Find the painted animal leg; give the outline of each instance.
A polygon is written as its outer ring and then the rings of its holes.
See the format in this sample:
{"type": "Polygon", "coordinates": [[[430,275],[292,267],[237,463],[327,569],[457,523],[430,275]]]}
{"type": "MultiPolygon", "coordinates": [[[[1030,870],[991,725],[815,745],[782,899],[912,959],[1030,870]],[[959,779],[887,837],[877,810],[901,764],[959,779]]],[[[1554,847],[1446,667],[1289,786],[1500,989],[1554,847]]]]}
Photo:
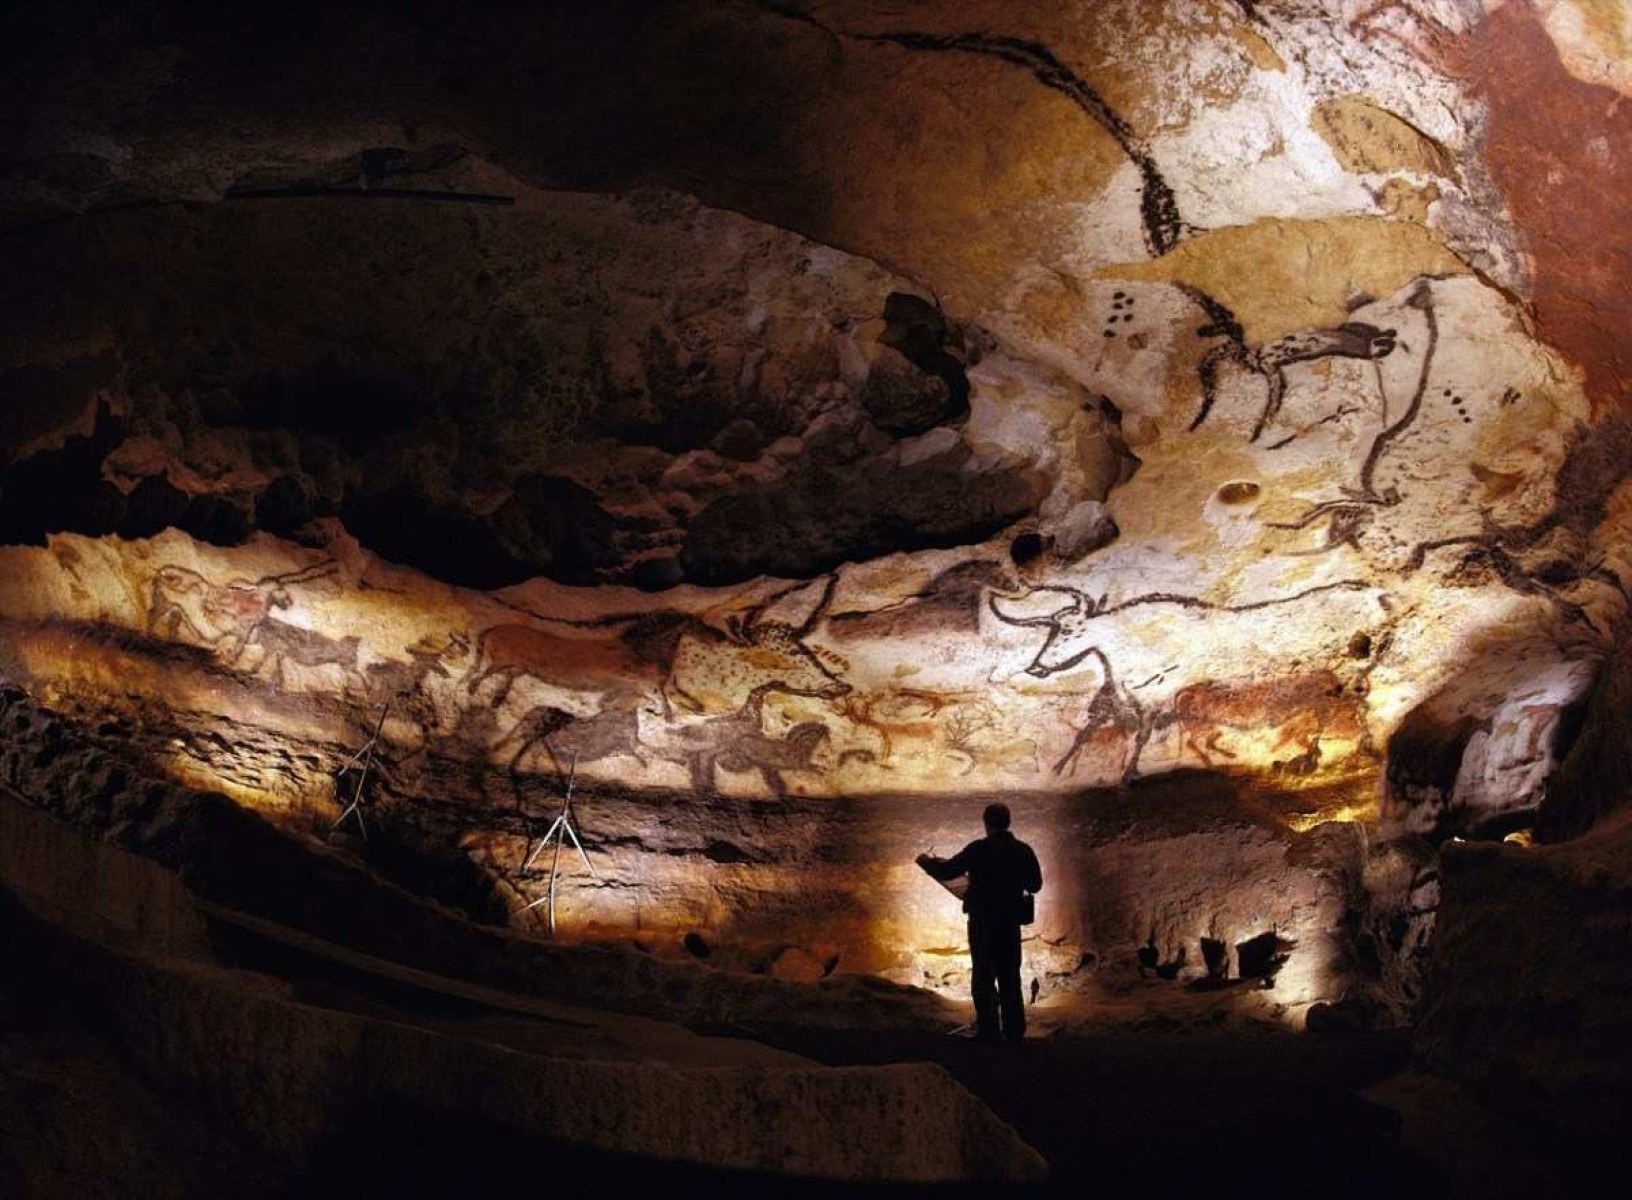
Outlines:
{"type": "Polygon", "coordinates": [[[478,683],[481,684],[494,677],[500,678],[501,684],[489,701],[489,707],[496,710],[501,707],[511,691],[516,678],[516,672],[511,669],[500,669],[491,672],[478,683]]]}
{"type": "Polygon", "coordinates": [[[697,752],[692,755],[690,761],[690,775],[693,789],[699,793],[712,792],[715,786],[715,762],[714,755],[707,752],[697,752]]]}
{"type": "MultiPolygon", "coordinates": [[[[1221,744],[1221,739],[1224,733],[1223,729],[1214,727],[1205,741],[1206,747],[1214,754],[1226,759],[1234,760],[1237,756],[1221,744]]],[[[1208,765],[1212,765],[1210,761],[1208,765]]]]}
{"type": "Polygon", "coordinates": [[[1274,366],[1264,372],[1268,385],[1268,393],[1264,407],[1254,428],[1250,440],[1256,442],[1270,422],[1278,415],[1284,396],[1286,384],[1283,372],[1279,366],[1274,366]]]}
{"type": "Polygon", "coordinates": [[[1202,359],[1198,367],[1198,375],[1202,389],[1203,401],[1196,415],[1188,427],[1188,432],[1193,432],[1201,426],[1210,414],[1217,397],[1219,367],[1225,362],[1241,362],[1241,349],[1232,343],[1213,347],[1202,359]]]}
{"type": "Polygon", "coordinates": [[[1143,752],[1153,732],[1153,723],[1140,712],[1132,752],[1123,772],[1122,783],[1124,787],[1129,786],[1140,777],[1140,764],[1143,752]]]}

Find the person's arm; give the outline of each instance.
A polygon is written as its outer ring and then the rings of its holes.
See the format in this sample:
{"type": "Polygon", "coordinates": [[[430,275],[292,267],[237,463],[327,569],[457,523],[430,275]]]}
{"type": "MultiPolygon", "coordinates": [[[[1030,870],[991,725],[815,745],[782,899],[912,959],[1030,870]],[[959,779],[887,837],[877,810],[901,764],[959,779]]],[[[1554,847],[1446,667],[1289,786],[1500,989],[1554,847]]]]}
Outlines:
{"type": "Polygon", "coordinates": [[[1042,879],[1039,862],[1034,851],[1027,845],[1027,878],[1024,883],[1024,890],[1034,894],[1041,891],[1042,879]]]}
{"type": "Polygon", "coordinates": [[[950,858],[944,859],[921,853],[916,859],[917,864],[933,878],[942,881],[952,880],[966,874],[968,870],[968,861],[972,846],[964,849],[950,858]]]}

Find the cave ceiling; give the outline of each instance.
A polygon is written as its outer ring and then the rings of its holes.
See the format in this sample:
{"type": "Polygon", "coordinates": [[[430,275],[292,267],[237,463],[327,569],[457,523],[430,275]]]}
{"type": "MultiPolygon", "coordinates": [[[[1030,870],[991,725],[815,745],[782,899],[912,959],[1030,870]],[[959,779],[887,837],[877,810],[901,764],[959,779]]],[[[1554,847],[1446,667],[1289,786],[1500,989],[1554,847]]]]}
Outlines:
{"type": "Polygon", "coordinates": [[[271,803],[295,804],[327,774],[318,746],[353,745],[386,703],[388,743],[525,774],[563,769],[634,788],[757,796],[1077,790],[1186,767],[1247,771],[1293,784],[1376,771],[1402,727],[1466,739],[1455,804],[1532,807],[1626,611],[1628,498],[1625,87],[1614,29],[1587,3],[964,3],[594,5],[249,15],[163,4],[117,17],[70,5],[11,16],[10,44],[35,46],[6,85],[23,120],[0,166],[1,601],[5,673],[56,705],[136,719],[177,774],[271,803]]]}

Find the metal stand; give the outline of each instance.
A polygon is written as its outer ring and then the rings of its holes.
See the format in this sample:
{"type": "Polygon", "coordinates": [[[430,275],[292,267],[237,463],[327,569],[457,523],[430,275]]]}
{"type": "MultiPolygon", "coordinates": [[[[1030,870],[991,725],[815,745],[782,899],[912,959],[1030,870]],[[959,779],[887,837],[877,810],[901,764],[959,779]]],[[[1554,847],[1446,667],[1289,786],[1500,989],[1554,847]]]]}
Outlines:
{"type": "Polygon", "coordinates": [[[574,752],[569,771],[569,777],[562,808],[537,846],[525,857],[520,872],[526,872],[540,853],[553,843],[553,851],[547,894],[529,903],[523,911],[528,911],[547,903],[548,930],[552,936],[556,930],[555,895],[562,845],[565,839],[570,838],[592,878],[599,879],[573,826],[572,815],[572,802],[577,756],[574,752]]]}
{"type": "Polygon", "coordinates": [[[351,800],[333,824],[329,832],[332,836],[348,818],[354,816],[362,838],[366,843],[367,833],[361,809],[366,779],[372,764],[373,753],[379,739],[390,705],[388,701],[383,705],[374,729],[367,742],[344,764],[335,772],[337,782],[348,773],[355,770],[357,774],[356,784],[351,800]]]}

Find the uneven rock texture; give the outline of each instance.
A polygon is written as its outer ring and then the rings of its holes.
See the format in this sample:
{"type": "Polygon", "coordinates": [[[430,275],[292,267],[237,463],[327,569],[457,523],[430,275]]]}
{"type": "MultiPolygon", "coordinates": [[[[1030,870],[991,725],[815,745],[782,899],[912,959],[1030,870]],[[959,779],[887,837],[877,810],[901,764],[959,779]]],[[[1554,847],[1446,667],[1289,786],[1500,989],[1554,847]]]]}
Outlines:
{"type": "MultiPolygon", "coordinates": [[[[1037,1180],[1046,1170],[1037,1155],[936,1066],[824,1069],[750,1046],[721,1048],[705,1068],[605,1054],[591,1012],[564,1010],[555,1022],[585,1030],[563,1053],[530,1052],[308,1002],[285,981],[218,966],[203,945],[183,948],[170,936],[155,944],[142,936],[148,917],[136,915],[116,950],[72,932],[32,932],[25,922],[10,921],[32,950],[54,949],[58,985],[95,997],[88,1007],[145,1070],[224,1115],[279,1164],[303,1168],[361,1107],[395,1105],[479,1114],[503,1127],[576,1147],[732,1168],[832,1179],[930,1182],[1037,1180]]],[[[76,932],[85,922],[80,897],[64,895],[63,878],[47,870],[43,898],[30,886],[40,846],[58,860],[79,857],[79,882],[93,890],[133,875],[150,878],[150,894],[176,911],[171,923],[203,922],[186,888],[155,867],[121,862],[129,853],[92,842],[4,799],[4,824],[25,836],[8,838],[4,881],[28,907],[76,932]]]]}
{"type": "MultiPolygon", "coordinates": [[[[813,1025],[886,1026],[949,1015],[933,998],[870,977],[966,996],[969,969],[959,903],[910,863],[920,846],[959,847],[978,827],[982,800],[946,800],[928,809],[915,797],[882,797],[771,808],[754,802],[650,797],[598,789],[579,794],[578,822],[596,874],[589,876],[569,854],[557,892],[558,919],[572,940],[600,943],[585,950],[463,931],[497,984],[635,1012],[706,1022],[794,1016],[813,1025]]],[[[1038,845],[1048,885],[1027,940],[1027,976],[1046,997],[1128,996],[1146,980],[1211,986],[1262,985],[1260,1016],[1282,1017],[1355,986],[1393,989],[1402,946],[1382,931],[1395,911],[1368,900],[1365,841],[1354,823],[1328,820],[1352,789],[1281,794],[1193,775],[1083,802],[1044,795],[1012,799],[1018,824],[1038,845]],[[1268,940],[1269,955],[1258,968],[1241,957],[1243,943],[1268,940]],[[1225,947],[1218,963],[1205,962],[1203,938],[1225,947]]],[[[480,920],[543,932],[542,913],[526,906],[547,896],[548,859],[538,859],[538,839],[556,808],[492,778],[492,792],[460,792],[459,763],[440,761],[410,787],[397,780],[365,810],[369,837],[338,853],[318,842],[330,819],[284,811],[284,833],[218,795],[157,781],[134,748],[166,746],[168,733],[132,724],[90,740],[14,693],[5,697],[0,772],[13,787],[76,824],[178,870],[208,899],[430,971],[462,971],[439,950],[464,923],[368,880],[366,866],[480,920]]],[[[144,906],[145,874],[116,886],[109,902],[163,919],[165,905],[144,906]]],[[[60,890],[76,870],[36,867],[35,883],[60,890]]]]}
{"type": "Polygon", "coordinates": [[[1623,813],[1580,839],[1555,846],[1527,848],[1471,844],[1448,847],[1441,860],[1443,894],[1437,926],[1433,985],[1420,1040],[1435,1069],[1463,1081],[1492,1103],[1546,1128],[1563,1132],[1589,1153],[1623,1126],[1632,1105],[1632,1072],[1626,1016],[1628,908],[1632,835],[1623,813]]]}
{"type": "Polygon", "coordinates": [[[1014,795],[1065,895],[1034,954],[1050,981],[1136,965],[1225,983],[1288,940],[1281,994],[1329,1000],[1355,968],[1399,1011],[1419,993],[1445,838],[1579,830],[1606,808],[1628,607],[1632,430],[1625,404],[1624,12],[1562,1],[925,3],[843,2],[556,6],[536,16],[478,3],[435,18],[411,4],[363,16],[319,6],[244,18],[168,7],[93,22],[74,4],[7,17],[4,41],[32,49],[1,97],[22,123],[0,182],[0,578],[0,677],[153,770],[313,831],[343,811],[333,774],[377,729],[374,865],[485,920],[517,920],[541,891],[528,840],[573,778],[603,878],[563,889],[561,913],[578,930],[631,939],[695,935],[694,952],[790,979],[867,969],[955,988],[956,914],[904,865],[927,838],[961,839],[988,795],[1014,795]],[[1230,775],[1220,802],[1188,771],[1230,775]]]}
{"type": "MultiPolygon", "coordinates": [[[[321,559],[284,546],[237,558],[171,541],[154,553],[109,542],[107,563],[147,611],[39,605],[56,567],[17,557],[6,612],[140,628],[292,691],[335,694],[347,671],[461,671],[514,739],[575,720],[594,747],[667,745],[654,755],[592,753],[585,769],[629,784],[834,792],[1076,786],[1187,764],[1311,771],[1380,750],[1408,713],[1490,724],[1452,804],[1532,808],[1547,762],[1500,747],[1581,697],[1623,600],[1616,430],[1596,368],[1527,293],[1566,270],[1501,173],[1527,134],[1503,115],[1517,90],[1481,70],[1517,38],[1545,96],[1585,105],[1529,10],[1394,6],[1343,14],[1275,5],[925,6],[909,18],[857,5],[685,7],[632,36],[626,9],[573,15],[574,63],[547,36],[477,6],[429,50],[411,9],[380,24],[313,15],[326,47],[378,43],[366,95],[338,88],[332,110],[395,115],[324,122],[296,85],[321,77],[323,57],[287,30],[111,21],[66,57],[109,71],[108,94],[72,100],[66,64],[34,66],[30,138],[8,188],[18,221],[140,198],[157,206],[17,227],[4,251],[24,285],[7,298],[5,350],[20,403],[7,488],[12,541],[63,530],[140,539],[171,526],[229,545],[262,528],[336,554],[332,516],[369,550],[443,580],[487,587],[535,576],[668,590],[662,600],[530,586],[517,617],[403,578],[398,622],[365,618],[367,572],[337,571],[315,592],[292,584],[321,559]],[[217,609],[254,581],[289,574],[291,587],[251,599],[239,618],[183,621],[160,596],[187,585],[217,609]],[[264,62],[230,95],[209,66],[226,45],[261,34],[264,62]],[[409,100],[409,63],[439,54],[449,90],[409,100]],[[564,70],[469,74],[478,47],[564,70]],[[569,93],[550,131],[499,124],[499,111],[545,110],[569,93]],[[816,581],[779,612],[765,576],[816,581]],[[114,95],[145,98],[113,133],[114,95]],[[609,197],[548,189],[564,182],[622,192],[609,197]],[[686,122],[664,122],[684,85],[686,122]],[[679,583],[740,585],[706,596],[679,583]]],[[[448,698],[418,697],[445,730],[463,723],[448,698]]],[[[67,29],[41,19],[28,32],[54,46],[67,29]]],[[[1570,177],[1603,179],[1587,152],[1570,177]]]]}
{"type": "Polygon", "coordinates": [[[257,1200],[278,1196],[275,1173],[247,1140],[155,1088],[95,1038],[65,1019],[63,1012],[17,994],[22,991],[8,977],[0,1014],[0,1187],[10,1196],[55,1200],[59,1196],[117,1200],[134,1194],[178,1200],[209,1195],[231,1195],[257,1200]]]}
{"type": "Polygon", "coordinates": [[[1600,673],[1593,691],[1579,717],[1579,731],[1555,778],[1551,781],[1538,817],[1537,833],[1548,841],[1559,841],[1586,833],[1601,819],[1625,807],[1632,798],[1632,732],[1627,725],[1632,716],[1632,657],[1623,639],[1600,673]]]}

